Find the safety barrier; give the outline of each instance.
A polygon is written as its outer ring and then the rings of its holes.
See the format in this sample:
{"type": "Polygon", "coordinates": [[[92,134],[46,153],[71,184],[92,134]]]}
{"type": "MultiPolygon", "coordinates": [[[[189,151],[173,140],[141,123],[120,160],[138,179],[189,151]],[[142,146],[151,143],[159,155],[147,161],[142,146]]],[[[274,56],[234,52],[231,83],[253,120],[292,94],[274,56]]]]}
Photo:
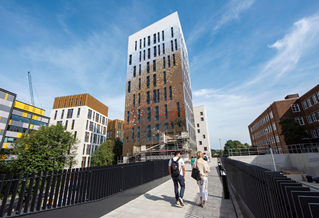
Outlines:
{"type": "Polygon", "coordinates": [[[144,184],[163,177],[169,175],[168,170],[168,160],[159,160],[155,161],[107,166],[83,168],[69,170],[49,171],[21,175],[17,174],[16,178],[11,174],[7,180],[3,174],[0,179],[0,191],[1,195],[0,208],[0,217],[10,217],[46,211],[86,203],[103,199],[124,191],[144,184]]]}
{"type": "Polygon", "coordinates": [[[296,182],[276,171],[270,171],[267,169],[245,163],[225,157],[221,157],[221,162],[224,169],[225,169],[228,181],[249,209],[253,216],[257,218],[267,218],[271,217],[278,218],[288,218],[292,217],[303,218],[319,217],[319,192],[311,191],[309,187],[305,187],[301,184],[296,182]]]}

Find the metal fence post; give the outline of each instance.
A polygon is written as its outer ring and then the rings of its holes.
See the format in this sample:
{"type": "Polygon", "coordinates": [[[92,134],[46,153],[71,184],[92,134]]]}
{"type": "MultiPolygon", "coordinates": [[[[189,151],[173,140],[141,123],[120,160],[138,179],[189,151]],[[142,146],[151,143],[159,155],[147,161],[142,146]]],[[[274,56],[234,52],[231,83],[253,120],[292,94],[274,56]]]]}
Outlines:
{"type": "Polygon", "coordinates": [[[230,198],[229,194],[229,190],[227,182],[227,178],[225,173],[223,170],[221,173],[223,187],[224,195],[224,199],[228,199],[230,198]]]}

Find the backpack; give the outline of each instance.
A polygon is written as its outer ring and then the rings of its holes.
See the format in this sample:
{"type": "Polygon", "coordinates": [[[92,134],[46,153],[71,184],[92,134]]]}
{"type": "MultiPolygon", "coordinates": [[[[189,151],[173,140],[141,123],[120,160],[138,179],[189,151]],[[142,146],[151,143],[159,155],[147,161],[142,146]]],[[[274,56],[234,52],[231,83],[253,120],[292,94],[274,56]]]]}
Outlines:
{"type": "Polygon", "coordinates": [[[172,157],[171,164],[171,169],[172,177],[178,177],[180,175],[179,166],[178,162],[180,158],[178,158],[175,162],[173,158],[172,157]]]}
{"type": "Polygon", "coordinates": [[[208,159],[206,155],[202,157],[203,159],[203,160],[207,161],[208,159]]]}

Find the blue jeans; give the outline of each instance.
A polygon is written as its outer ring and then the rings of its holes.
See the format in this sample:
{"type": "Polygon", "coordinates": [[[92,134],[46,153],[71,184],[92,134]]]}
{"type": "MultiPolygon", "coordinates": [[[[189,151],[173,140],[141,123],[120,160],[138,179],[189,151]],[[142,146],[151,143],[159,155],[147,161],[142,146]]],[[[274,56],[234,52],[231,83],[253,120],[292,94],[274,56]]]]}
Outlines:
{"type": "Polygon", "coordinates": [[[179,177],[172,177],[174,183],[175,195],[176,201],[177,199],[178,201],[179,197],[183,198],[185,187],[185,181],[182,175],[177,176],[179,177]],[[178,183],[179,183],[181,187],[180,194],[178,192],[178,183]]]}

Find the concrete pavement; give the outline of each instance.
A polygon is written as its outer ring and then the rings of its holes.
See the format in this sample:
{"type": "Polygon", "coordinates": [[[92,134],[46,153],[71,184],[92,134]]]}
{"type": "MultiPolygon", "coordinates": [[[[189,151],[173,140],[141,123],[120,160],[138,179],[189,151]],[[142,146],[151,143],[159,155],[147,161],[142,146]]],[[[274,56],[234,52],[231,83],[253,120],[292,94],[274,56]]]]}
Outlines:
{"type": "Polygon", "coordinates": [[[206,210],[199,206],[198,207],[199,202],[198,187],[196,181],[191,176],[191,168],[190,164],[186,164],[186,170],[185,187],[184,200],[185,206],[183,207],[175,205],[175,201],[173,181],[170,180],[118,208],[101,217],[104,218],[134,217],[141,218],[157,217],[192,218],[212,217],[231,218],[235,218],[237,217],[232,203],[230,199],[229,200],[223,199],[223,193],[221,181],[218,176],[216,159],[210,159],[213,161],[210,163],[211,171],[208,177],[208,200],[206,206],[206,210]]]}

